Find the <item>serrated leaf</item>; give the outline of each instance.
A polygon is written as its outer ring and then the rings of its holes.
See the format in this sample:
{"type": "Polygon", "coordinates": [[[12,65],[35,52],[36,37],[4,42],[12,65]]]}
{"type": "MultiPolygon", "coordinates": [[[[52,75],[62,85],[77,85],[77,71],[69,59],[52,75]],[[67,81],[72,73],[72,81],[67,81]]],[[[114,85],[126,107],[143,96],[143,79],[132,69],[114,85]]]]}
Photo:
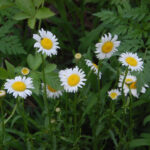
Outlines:
{"type": "Polygon", "coordinates": [[[28,21],[28,26],[32,29],[34,29],[36,23],[36,19],[34,18],[29,18],[28,21]]]}
{"type": "Polygon", "coordinates": [[[36,13],[35,18],[40,19],[45,19],[51,17],[55,15],[54,12],[52,12],[49,8],[43,7],[44,8],[39,8],[36,13]]]}
{"type": "Polygon", "coordinates": [[[36,15],[35,14],[35,8],[32,0],[16,0],[15,2],[17,6],[21,11],[26,13],[32,16],[36,15]]]}
{"type": "Polygon", "coordinates": [[[38,68],[42,63],[42,59],[40,54],[36,54],[34,57],[32,54],[29,54],[27,58],[27,62],[30,68],[34,70],[38,69],[38,68]]]}
{"type": "Polygon", "coordinates": [[[46,65],[45,69],[45,73],[49,73],[55,70],[57,66],[56,64],[50,64],[46,65]]]}
{"type": "Polygon", "coordinates": [[[52,87],[53,89],[57,90],[61,90],[64,88],[61,87],[61,83],[59,77],[58,78],[58,73],[54,72],[50,72],[52,73],[48,73],[45,75],[46,81],[46,83],[52,87]]]}
{"type": "Polygon", "coordinates": [[[23,20],[31,17],[31,16],[25,13],[21,12],[19,13],[17,13],[13,18],[16,20],[23,20]]]}

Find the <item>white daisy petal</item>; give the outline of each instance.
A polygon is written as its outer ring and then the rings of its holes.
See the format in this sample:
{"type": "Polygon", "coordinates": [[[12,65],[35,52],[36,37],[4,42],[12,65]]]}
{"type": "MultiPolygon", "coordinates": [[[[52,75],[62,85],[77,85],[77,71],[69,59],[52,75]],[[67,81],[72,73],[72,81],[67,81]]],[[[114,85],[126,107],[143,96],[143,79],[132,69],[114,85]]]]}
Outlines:
{"type": "MultiPolygon", "coordinates": [[[[55,99],[60,97],[61,95],[62,97],[62,91],[53,89],[50,85],[47,85],[46,88],[47,96],[48,98],[52,98],[55,99]]],[[[44,88],[44,84],[42,82],[42,90],[44,88]]],[[[44,93],[44,90],[43,91],[44,93]]]]}
{"type": "Polygon", "coordinates": [[[54,35],[49,31],[45,31],[42,29],[40,30],[39,31],[39,35],[37,34],[33,34],[33,38],[37,41],[34,45],[34,47],[38,48],[37,52],[42,52],[42,54],[46,54],[46,55],[51,57],[53,55],[57,55],[57,49],[61,48],[58,46],[60,44],[57,42],[58,40],[55,35],[54,35]]]}
{"type": "Polygon", "coordinates": [[[112,36],[109,32],[107,36],[105,33],[103,37],[102,35],[101,42],[102,43],[98,43],[94,46],[96,46],[96,52],[95,50],[96,56],[99,60],[100,59],[110,58],[113,54],[113,53],[117,51],[117,47],[119,47],[120,43],[120,41],[117,41],[118,36],[116,35],[115,34],[113,39],[112,36]]]}
{"type": "Polygon", "coordinates": [[[108,92],[109,97],[113,100],[117,99],[119,95],[120,96],[121,95],[120,91],[117,89],[111,89],[113,90],[109,91],[108,92]]]}
{"type": "Polygon", "coordinates": [[[32,80],[33,79],[24,77],[18,76],[16,77],[14,78],[16,79],[10,79],[6,80],[6,83],[4,85],[4,89],[8,90],[7,91],[7,93],[12,94],[14,94],[12,95],[16,98],[19,96],[25,99],[26,99],[26,97],[31,95],[32,93],[33,92],[29,89],[33,89],[34,88],[32,82],[32,80]]]}
{"type": "MultiPolygon", "coordinates": [[[[128,74],[126,77],[125,82],[123,86],[123,90],[125,95],[127,96],[127,95],[131,89],[131,93],[133,96],[138,98],[139,94],[137,92],[137,87],[136,86],[137,80],[136,76],[135,76],[128,74]]],[[[124,75],[120,75],[118,86],[121,88],[122,88],[123,78],[124,80],[124,75]]],[[[145,93],[146,91],[147,84],[144,84],[144,85],[141,90],[141,93],[145,93]]]]}
{"type": "MultiPolygon", "coordinates": [[[[91,71],[92,69],[97,76],[98,73],[98,67],[95,63],[91,63],[93,62],[87,59],[85,59],[86,63],[87,66],[90,67],[91,71]]],[[[101,74],[103,73],[99,72],[99,79],[101,79],[101,74]]]]}
{"type": "Polygon", "coordinates": [[[130,67],[128,68],[132,71],[142,71],[143,69],[143,63],[142,59],[138,57],[136,53],[135,54],[130,52],[131,53],[125,52],[127,53],[122,53],[119,59],[119,60],[122,64],[124,66],[130,67]]]}
{"type": "Polygon", "coordinates": [[[81,88],[84,84],[85,85],[84,81],[86,81],[85,77],[85,73],[80,69],[78,67],[74,67],[76,68],[70,69],[61,70],[59,73],[59,79],[60,77],[61,84],[64,88],[66,92],[73,92],[73,93],[77,92],[79,87],[81,88]]]}

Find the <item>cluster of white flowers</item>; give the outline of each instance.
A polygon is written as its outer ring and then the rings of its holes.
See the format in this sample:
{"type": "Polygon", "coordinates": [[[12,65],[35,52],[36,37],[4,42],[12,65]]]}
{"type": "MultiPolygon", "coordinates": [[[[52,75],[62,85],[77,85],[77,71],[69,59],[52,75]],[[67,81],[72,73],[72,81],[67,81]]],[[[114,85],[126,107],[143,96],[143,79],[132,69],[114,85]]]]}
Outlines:
{"type": "MultiPolygon", "coordinates": [[[[79,88],[82,88],[85,84],[86,79],[84,71],[76,66],[76,67],[68,69],[68,68],[60,71],[59,73],[59,77],[61,82],[61,86],[63,87],[66,92],[73,92],[73,93],[77,92],[79,88]]],[[[46,31],[42,29],[40,31],[39,29],[39,34],[33,34],[33,37],[36,41],[34,45],[35,48],[37,48],[37,52],[44,54],[45,54],[50,57],[54,56],[52,55],[57,55],[57,51],[60,47],[59,46],[58,40],[54,34],[49,31],[46,31]]],[[[19,96],[25,99],[26,97],[31,95],[32,93],[33,92],[29,89],[33,89],[32,79],[29,77],[24,77],[18,76],[14,78],[16,79],[7,79],[7,81],[4,86],[4,89],[6,89],[8,93],[12,93],[15,98],[19,96]]],[[[95,45],[96,47],[96,52],[95,50],[96,57],[100,60],[102,60],[106,58],[108,59],[109,58],[117,51],[120,44],[120,41],[117,40],[119,36],[115,35],[114,34],[114,38],[110,33],[106,34],[102,37],[100,42],[95,45]]],[[[143,63],[142,59],[138,57],[136,53],[126,52],[127,53],[122,53],[119,58],[119,63],[120,61],[122,65],[126,67],[131,71],[142,71],[143,69],[143,63]]],[[[120,77],[118,87],[121,88],[123,83],[124,78],[125,78],[125,82],[123,86],[123,88],[125,95],[129,94],[130,89],[133,96],[138,97],[139,95],[137,92],[136,84],[137,82],[137,78],[129,73],[126,77],[126,79],[124,75],[120,75],[120,77]]],[[[57,90],[53,88],[49,85],[47,85],[46,88],[47,96],[50,98],[58,98],[62,95],[62,91],[61,90],[57,90]]],[[[93,63],[90,59],[85,59],[86,65],[101,79],[102,72],[98,70],[100,69],[97,64],[93,63]]],[[[117,99],[119,95],[121,95],[120,91],[117,89],[111,89],[113,90],[108,91],[108,95],[112,100],[117,99]]],[[[28,68],[24,67],[21,71],[22,75],[27,75],[31,72],[28,68]]],[[[80,59],[82,55],[78,52],[75,56],[75,59],[80,59]]],[[[141,92],[144,93],[146,90],[147,84],[145,84],[142,88],[141,92]]],[[[44,87],[42,82],[42,89],[44,87]]]]}

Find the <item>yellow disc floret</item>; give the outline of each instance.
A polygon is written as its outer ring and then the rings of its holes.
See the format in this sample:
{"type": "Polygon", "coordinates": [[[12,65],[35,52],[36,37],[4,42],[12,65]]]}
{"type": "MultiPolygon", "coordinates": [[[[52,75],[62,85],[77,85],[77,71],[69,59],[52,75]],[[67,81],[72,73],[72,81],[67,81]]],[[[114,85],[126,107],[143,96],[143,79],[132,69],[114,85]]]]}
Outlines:
{"type": "Polygon", "coordinates": [[[132,57],[127,57],[126,60],[126,62],[130,65],[135,67],[135,65],[136,67],[138,63],[136,59],[132,57]]]}
{"type": "Polygon", "coordinates": [[[80,81],[80,76],[76,74],[73,74],[69,76],[68,79],[68,84],[71,86],[76,86],[80,81]]]}
{"type": "Polygon", "coordinates": [[[17,81],[12,84],[12,88],[16,91],[22,92],[26,90],[26,84],[25,83],[20,81],[17,81]]]}
{"type": "Polygon", "coordinates": [[[108,53],[112,51],[114,45],[113,42],[109,41],[107,42],[105,42],[102,47],[102,52],[104,53],[108,53]]]}
{"type": "Polygon", "coordinates": [[[94,62],[93,65],[97,70],[98,68],[98,67],[94,62]]]}
{"type": "Polygon", "coordinates": [[[129,89],[136,89],[136,82],[132,82],[129,87],[131,88],[129,89]]]}
{"type": "Polygon", "coordinates": [[[50,92],[56,92],[56,90],[52,88],[52,87],[48,85],[47,87],[50,92]]]}
{"type": "Polygon", "coordinates": [[[117,97],[117,93],[116,92],[112,92],[110,95],[111,98],[114,99],[117,97]]]}
{"type": "Polygon", "coordinates": [[[53,43],[50,39],[46,38],[44,38],[41,40],[41,44],[44,49],[49,50],[53,47],[53,43]]]}
{"type": "Polygon", "coordinates": [[[134,81],[132,80],[134,79],[129,78],[128,77],[125,81],[126,84],[128,84],[134,81]]]}
{"type": "Polygon", "coordinates": [[[24,69],[23,67],[21,71],[23,75],[28,75],[30,70],[29,69],[24,67],[24,69]]]}

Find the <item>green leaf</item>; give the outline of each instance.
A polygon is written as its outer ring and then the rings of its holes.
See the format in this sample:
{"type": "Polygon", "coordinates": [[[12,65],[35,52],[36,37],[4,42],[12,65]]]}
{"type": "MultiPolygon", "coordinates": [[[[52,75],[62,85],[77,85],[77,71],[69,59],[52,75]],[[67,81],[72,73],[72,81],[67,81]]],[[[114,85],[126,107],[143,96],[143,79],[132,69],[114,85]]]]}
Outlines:
{"type": "Polygon", "coordinates": [[[54,12],[53,12],[48,8],[43,7],[43,8],[38,9],[35,16],[37,19],[45,19],[51,17],[55,15],[54,12]]]}
{"type": "Polygon", "coordinates": [[[117,145],[118,147],[117,141],[115,137],[114,132],[111,130],[107,131],[109,132],[110,136],[113,141],[113,142],[117,148],[117,145]]]}
{"type": "Polygon", "coordinates": [[[57,66],[56,64],[50,64],[46,65],[45,69],[45,73],[49,73],[55,70],[57,66]]]}
{"type": "Polygon", "coordinates": [[[97,102],[97,98],[95,94],[91,94],[88,98],[88,102],[84,112],[82,116],[82,119],[87,113],[91,112],[90,111],[97,102]]]}
{"type": "Polygon", "coordinates": [[[22,11],[32,16],[36,15],[35,14],[35,8],[32,0],[16,0],[15,2],[18,8],[22,11]]]}
{"type": "Polygon", "coordinates": [[[91,45],[93,41],[97,39],[99,36],[99,34],[103,28],[103,26],[101,25],[99,26],[95,29],[94,29],[90,32],[85,35],[87,36],[85,36],[80,39],[81,43],[79,47],[79,49],[80,49],[83,50],[81,49],[87,50],[87,48],[91,45]]]}
{"type": "Polygon", "coordinates": [[[29,54],[27,58],[27,62],[30,68],[34,70],[38,69],[39,67],[42,63],[42,59],[40,54],[36,54],[34,57],[32,54],[29,54]]]}
{"type": "Polygon", "coordinates": [[[14,4],[8,0],[1,0],[0,3],[0,9],[3,9],[13,6],[14,4]]]}
{"type": "Polygon", "coordinates": [[[35,7],[39,7],[42,3],[43,0],[33,0],[34,5],[35,7]]]}
{"type": "Polygon", "coordinates": [[[36,23],[36,19],[34,18],[29,18],[28,21],[28,26],[32,29],[34,29],[36,23]]]}
{"type": "Polygon", "coordinates": [[[150,115],[149,115],[145,117],[143,123],[145,126],[149,121],[150,123],[150,115]]]}
{"type": "Polygon", "coordinates": [[[0,68],[0,79],[7,79],[9,74],[4,68],[0,68]]]}
{"type": "Polygon", "coordinates": [[[13,17],[15,20],[23,20],[31,17],[29,16],[31,15],[29,15],[25,13],[21,12],[17,14],[13,17]]]}
{"type": "Polygon", "coordinates": [[[46,77],[46,83],[52,87],[53,89],[57,90],[61,90],[64,88],[61,87],[61,83],[59,77],[58,78],[58,73],[54,72],[50,72],[52,73],[47,73],[45,77],[46,77]]]}
{"type": "Polygon", "coordinates": [[[36,93],[34,94],[39,95],[40,91],[41,83],[40,79],[41,77],[41,73],[39,72],[33,72],[33,70],[30,74],[30,78],[31,77],[33,81],[34,89],[32,89],[33,93],[36,93]]]}
{"type": "Polygon", "coordinates": [[[7,70],[9,73],[9,77],[12,78],[15,76],[15,67],[6,60],[5,62],[6,64],[7,70]]]}
{"type": "Polygon", "coordinates": [[[137,147],[146,146],[150,146],[150,139],[135,139],[131,141],[129,145],[131,146],[129,147],[137,147]]]}

